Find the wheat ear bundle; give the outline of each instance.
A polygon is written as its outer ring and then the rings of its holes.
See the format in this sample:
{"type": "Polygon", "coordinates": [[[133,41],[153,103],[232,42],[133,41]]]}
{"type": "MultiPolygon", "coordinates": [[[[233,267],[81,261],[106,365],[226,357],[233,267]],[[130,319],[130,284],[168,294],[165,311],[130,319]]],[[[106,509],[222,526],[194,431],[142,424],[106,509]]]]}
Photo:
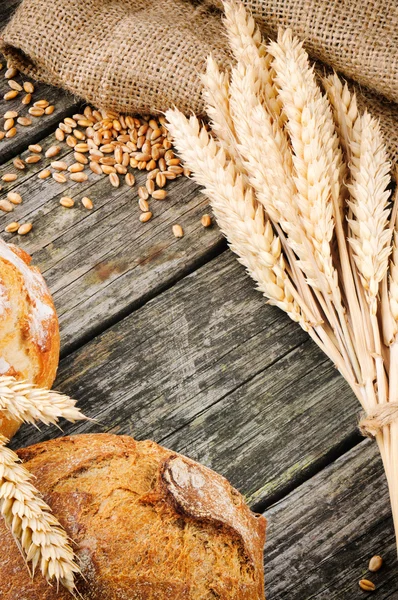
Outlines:
{"type": "MultiPolygon", "coordinates": [[[[27,563],[31,565],[32,577],[38,568],[49,583],[53,580],[61,584],[75,596],[74,574],[80,570],[74,560],[74,555],[65,532],[38,491],[31,483],[32,476],[20,463],[18,456],[6,445],[9,440],[0,434],[0,511],[18,546],[27,563]]],[[[39,388],[29,382],[19,382],[12,377],[0,376],[0,411],[10,418],[33,424],[38,421],[47,424],[57,424],[60,417],[73,422],[87,418],[75,407],[76,402],[63,394],[39,388]]]]}
{"type": "Polygon", "coordinates": [[[224,0],[225,24],[235,62],[229,73],[222,73],[213,60],[209,59],[204,82],[212,134],[193,116],[188,119],[177,110],[169,110],[166,116],[179,153],[209,199],[218,222],[230,245],[269,302],[278,306],[303,327],[333,362],[347,381],[364,409],[365,415],[360,424],[363,433],[377,439],[389,486],[396,536],[398,531],[398,238],[396,197],[390,198],[390,167],[377,120],[368,114],[359,114],[355,97],[335,75],[325,78],[321,89],[301,43],[288,31],[279,31],[277,41],[264,45],[253,20],[240,3],[224,0]]]}

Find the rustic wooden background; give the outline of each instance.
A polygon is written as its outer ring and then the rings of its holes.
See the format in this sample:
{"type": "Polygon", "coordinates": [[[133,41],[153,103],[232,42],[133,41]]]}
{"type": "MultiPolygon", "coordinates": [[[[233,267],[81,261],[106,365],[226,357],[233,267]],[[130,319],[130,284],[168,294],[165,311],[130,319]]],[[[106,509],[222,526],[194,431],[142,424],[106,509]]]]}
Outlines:
{"type": "MultiPolygon", "coordinates": [[[[53,133],[59,120],[76,112],[80,104],[63,92],[40,83],[35,99],[46,98],[57,107],[53,114],[36,120],[12,139],[0,141],[0,173],[17,172],[18,180],[2,185],[1,199],[11,190],[19,192],[25,201],[10,215],[0,215],[1,232],[10,220],[32,221],[35,229],[25,237],[2,233],[3,239],[15,242],[33,255],[34,263],[40,267],[54,296],[62,332],[62,352],[56,388],[78,399],[81,410],[98,421],[64,426],[65,434],[105,431],[152,439],[204,463],[227,477],[246,497],[254,510],[264,512],[268,520],[268,537],[264,555],[267,600],[353,600],[364,597],[357,581],[366,576],[369,557],[378,552],[386,562],[380,573],[368,577],[378,586],[372,597],[378,600],[398,598],[396,551],[386,483],[376,446],[357,434],[359,405],[340,375],[306,335],[278,309],[268,306],[229,250],[216,225],[204,230],[199,219],[209,208],[197,185],[184,177],[168,184],[168,200],[157,204],[154,218],[144,225],[138,221],[137,188],[146,177],[138,174],[136,187],[112,188],[106,176],[90,175],[87,182],[61,184],[36,178],[50,158],[16,171],[11,159],[26,156],[28,144],[39,142],[46,150],[54,141],[53,133]],[[79,205],[69,211],[58,204],[64,194],[79,199],[87,194],[94,202],[95,208],[89,212],[79,205]],[[178,221],[185,229],[184,239],[174,239],[170,227],[178,221]]],[[[57,429],[23,427],[12,442],[15,448],[61,435],[57,429]]],[[[3,23],[13,11],[18,0],[4,0],[0,8],[3,23]]],[[[71,164],[72,150],[63,144],[60,158],[71,164]]],[[[19,99],[7,102],[0,100],[2,111],[21,105],[19,99]]],[[[0,98],[9,89],[0,71],[0,98]]]]}

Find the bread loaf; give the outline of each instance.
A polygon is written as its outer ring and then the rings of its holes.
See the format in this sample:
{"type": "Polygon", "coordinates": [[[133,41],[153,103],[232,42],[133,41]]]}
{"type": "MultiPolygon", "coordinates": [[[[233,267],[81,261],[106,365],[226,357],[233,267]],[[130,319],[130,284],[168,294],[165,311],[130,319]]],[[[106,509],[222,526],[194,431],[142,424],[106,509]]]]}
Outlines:
{"type": "MultiPolygon", "coordinates": [[[[31,258],[27,253],[13,245],[7,244],[0,239],[0,375],[11,375],[19,379],[24,379],[43,387],[51,387],[55,378],[59,357],[59,331],[57,318],[52,299],[44,280],[38,269],[29,265],[31,258]]],[[[7,418],[5,414],[0,413],[0,433],[8,437],[12,436],[20,424],[7,418]]]]}
{"type": "MultiPolygon", "coordinates": [[[[223,477],[183,456],[170,451],[150,441],[136,442],[131,437],[106,434],[90,434],[62,438],[32,446],[18,452],[27,467],[36,477],[36,484],[73,541],[83,577],[78,577],[77,586],[84,600],[263,600],[263,546],[265,538],[265,517],[251,513],[242,496],[223,477]]],[[[38,573],[32,581],[9,532],[0,520],[0,597],[4,600],[71,600],[67,591],[50,587],[38,573]]]]}

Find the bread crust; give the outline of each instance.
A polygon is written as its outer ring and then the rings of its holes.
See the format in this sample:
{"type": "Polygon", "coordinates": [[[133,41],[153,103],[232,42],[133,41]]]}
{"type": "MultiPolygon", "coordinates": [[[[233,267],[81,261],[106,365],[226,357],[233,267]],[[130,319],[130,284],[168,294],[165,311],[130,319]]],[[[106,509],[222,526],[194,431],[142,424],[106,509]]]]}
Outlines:
{"type": "MultiPolygon", "coordinates": [[[[18,247],[0,240],[0,375],[9,375],[35,383],[41,387],[51,388],[55,378],[59,359],[60,339],[58,321],[52,298],[40,271],[35,266],[30,266],[31,256],[18,247]]],[[[10,438],[20,426],[20,422],[7,418],[6,414],[0,414],[0,433],[10,438]]]]}
{"type": "MultiPolygon", "coordinates": [[[[105,434],[90,434],[62,438],[35,445],[17,452],[35,477],[37,485],[74,542],[84,578],[79,578],[78,589],[85,600],[264,600],[262,554],[265,537],[265,518],[251,512],[240,495],[223,477],[185,457],[170,451],[150,441],[137,442],[130,437],[105,434]]],[[[64,589],[58,593],[38,575],[31,581],[9,532],[0,521],[0,588],[3,600],[69,600],[70,596],[64,589]]]]}

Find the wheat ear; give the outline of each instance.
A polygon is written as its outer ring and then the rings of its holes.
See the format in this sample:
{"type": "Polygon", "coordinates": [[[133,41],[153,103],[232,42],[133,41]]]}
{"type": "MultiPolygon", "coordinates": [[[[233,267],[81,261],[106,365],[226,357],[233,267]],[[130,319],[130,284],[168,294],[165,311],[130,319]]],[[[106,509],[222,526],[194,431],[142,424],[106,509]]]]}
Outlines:
{"type": "Polygon", "coordinates": [[[216,217],[221,229],[229,241],[231,248],[238,256],[239,261],[244,265],[270,303],[279,307],[302,326],[336,365],[345,378],[350,381],[355,393],[357,393],[353,379],[344,360],[324,328],[317,325],[311,326],[316,320],[309,307],[299,295],[287,272],[278,237],[273,234],[270,223],[264,221],[264,213],[262,207],[255,202],[251,188],[245,187],[241,176],[236,170],[232,162],[227,161],[224,152],[203,127],[201,130],[198,119],[192,116],[189,120],[177,110],[169,110],[166,115],[168,122],[167,126],[173,137],[177,148],[197,182],[204,187],[204,191],[209,197],[216,217]]]}
{"type": "Polygon", "coordinates": [[[351,232],[350,243],[353,249],[356,265],[373,314],[376,314],[379,285],[387,272],[389,256],[391,251],[391,242],[392,230],[388,226],[389,215],[388,204],[390,193],[387,188],[391,181],[390,174],[390,167],[378,122],[366,112],[356,120],[352,132],[352,139],[350,143],[351,162],[350,166],[351,182],[349,188],[352,199],[349,203],[350,208],[354,216],[349,222],[351,232]]]}
{"type": "Polygon", "coordinates": [[[388,341],[389,343],[398,341],[396,338],[398,331],[398,232],[395,228],[394,232],[393,243],[393,249],[391,257],[390,266],[389,289],[389,301],[391,313],[394,321],[394,325],[393,330],[388,341]]]}
{"type": "Polygon", "coordinates": [[[201,76],[204,87],[204,96],[206,103],[206,111],[211,122],[212,129],[217,135],[219,141],[228,156],[234,159],[236,165],[239,171],[244,172],[238,152],[234,126],[230,113],[229,100],[229,74],[220,72],[216,62],[211,55],[207,57],[206,69],[206,73],[201,76]]]}
{"type": "Polygon", "coordinates": [[[347,164],[351,161],[350,150],[350,144],[352,140],[352,133],[355,122],[359,115],[358,110],[356,95],[349,91],[347,83],[343,84],[335,72],[327,77],[323,79],[323,84],[326,91],[329,102],[332,108],[336,127],[339,137],[341,146],[344,152],[347,164]]]}
{"type": "Polygon", "coordinates": [[[268,112],[259,99],[259,82],[252,67],[238,64],[232,71],[230,107],[238,139],[238,148],[256,195],[273,221],[280,224],[289,237],[289,243],[300,259],[300,265],[308,279],[315,280],[315,275],[305,245],[304,229],[301,225],[295,202],[297,192],[293,176],[293,167],[291,153],[286,140],[278,124],[272,120],[268,112]],[[264,162],[264,153],[268,158],[264,162]]]}
{"type": "Polygon", "coordinates": [[[262,35],[254,19],[246,10],[242,3],[238,3],[233,0],[224,0],[223,4],[225,15],[224,24],[227,34],[230,46],[235,58],[238,63],[247,67],[251,66],[259,83],[261,91],[261,98],[275,121],[282,127],[286,117],[283,113],[281,100],[274,82],[274,72],[271,64],[272,60],[272,56],[268,53],[266,47],[262,42],[262,35]]]}
{"type": "Polygon", "coordinates": [[[38,567],[49,582],[54,579],[73,594],[75,589],[74,576],[80,570],[74,561],[74,556],[66,534],[46,503],[31,482],[32,476],[19,462],[18,456],[10,449],[4,445],[9,441],[4,436],[0,435],[0,502],[1,512],[8,526],[26,559],[27,563],[31,563],[32,575],[38,567]]]}
{"type": "Polygon", "coordinates": [[[333,117],[326,97],[322,95],[316,82],[313,68],[309,66],[308,56],[300,42],[292,36],[291,30],[278,33],[278,43],[272,42],[269,46],[269,51],[274,57],[273,66],[276,73],[276,81],[287,118],[287,125],[293,150],[293,162],[295,170],[295,181],[297,189],[296,201],[307,239],[313,243],[314,255],[319,271],[317,278],[322,294],[317,296],[335,333],[342,354],[353,368],[357,378],[361,378],[361,370],[354,347],[353,336],[342,301],[337,271],[334,265],[331,246],[334,230],[335,217],[341,218],[342,197],[340,191],[343,169],[342,155],[334,125],[333,117]]]}
{"type": "Polygon", "coordinates": [[[40,421],[46,425],[57,424],[60,417],[72,422],[87,419],[76,406],[76,401],[63,394],[45,389],[40,388],[28,382],[21,382],[10,376],[0,376],[0,411],[5,411],[14,419],[22,422],[34,424],[35,422],[40,421]]]}
{"type": "Polygon", "coordinates": [[[227,160],[223,150],[199,123],[196,117],[186,118],[178,110],[169,110],[166,115],[169,129],[174,138],[176,146],[196,181],[205,188],[204,192],[209,196],[213,210],[221,229],[225,234],[233,250],[238,256],[240,261],[256,281],[259,288],[269,301],[288,313],[291,318],[307,328],[306,322],[300,309],[292,295],[292,284],[286,271],[279,238],[274,235],[270,223],[265,221],[262,207],[256,204],[251,188],[244,185],[243,179],[232,162],[227,160]]]}

